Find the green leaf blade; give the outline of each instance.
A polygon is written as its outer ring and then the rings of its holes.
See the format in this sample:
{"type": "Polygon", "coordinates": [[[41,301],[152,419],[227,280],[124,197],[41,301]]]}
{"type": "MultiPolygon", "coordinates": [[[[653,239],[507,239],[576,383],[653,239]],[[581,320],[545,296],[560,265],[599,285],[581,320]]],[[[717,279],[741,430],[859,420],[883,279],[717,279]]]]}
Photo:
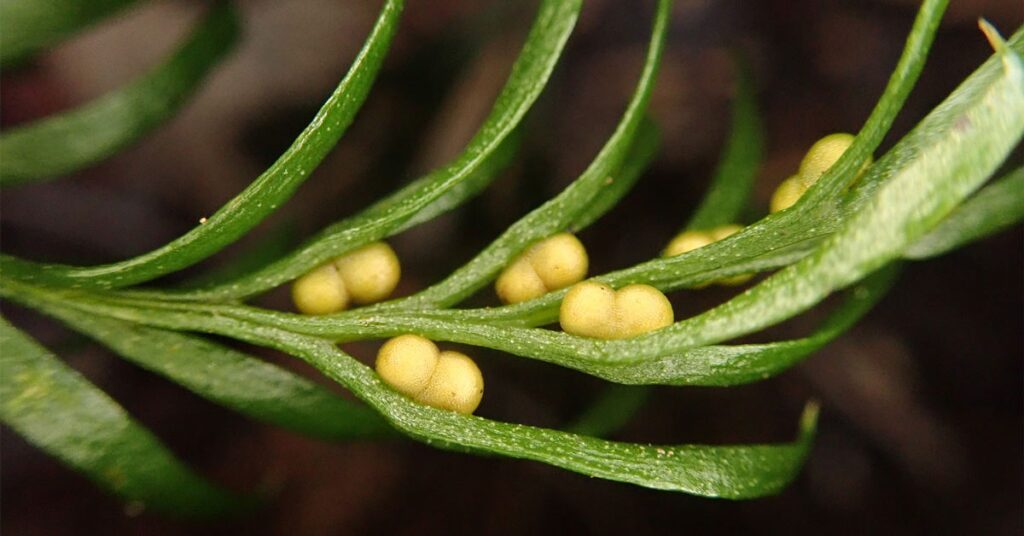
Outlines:
{"type": "Polygon", "coordinates": [[[86,476],[100,486],[130,501],[137,501],[147,508],[173,515],[188,517],[207,517],[234,511],[251,505],[249,500],[238,497],[207,482],[179,462],[155,437],[129,417],[121,407],[42,347],[4,321],[0,319],[0,418],[30,442],[86,476]]]}
{"type": "Polygon", "coordinates": [[[801,198],[796,207],[811,208],[836,198],[855,181],[862,167],[882,142],[914,86],[919,78],[949,0],[923,0],[900,58],[881,97],[852,144],[812,187],[801,198]]]}
{"type": "Polygon", "coordinates": [[[86,2],[75,0],[4,0],[0,5],[0,64],[5,66],[24,59],[39,50],[56,43],[74,34],[107,17],[112,16],[134,4],[137,0],[93,0],[86,2]]]}
{"type": "Polygon", "coordinates": [[[817,407],[810,404],[802,417],[799,437],[792,443],[732,446],[686,445],[647,445],[612,442],[554,430],[501,422],[439,410],[413,402],[385,386],[373,371],[339,351],[332,345],[294,335],[286,342],[283,337],[275,337],[273,344],[305,360],[348,388],[387,417],[395,427],[417,439],[442,448],[493,453],[542,462],[587,475],[651,488],[683,492],[702,496],[732,499],[751,499],[777,493],[797,475],[810,448],[816,427],[817,407]]]}
{"type": "Polygon", "coordinates": [[[348,401],[301,377],[262,360],[196,336],[143,326],[100,316],[84,314],[70,308],[62,308],[54,303],[35,303],[36,308],[60,320],[70,327],[98,341],[131,362],[165,377],[205,398],[255,419],[311,436],[332,441],[352,439],[386,437],[393,431],[373,412],[364,407],[348,401]]]}
{"type": "Polygon", "coordinates": [[[205,19],[176,51],[164,63],[132,83],[82,107],[3,132],[0,137],[0,187],[51,179],[94,164],[114,154],[171,118],[199,87],[206,76],[231,49],[238,35],[237,15],[227,2],[213,6],[205,19]]]}
{"type": "Polygon", "coordinates": [[[1024,67],[1017,53],[1007,50],[992,57],[970,77],[869,171],[862,187],[871,191],[836,233],[825,240],[813,254],[778,273],[729,302],[657,333],[626,342],[609,345],[612,352],[652,355],[667,349],[699,346],[758,330],[806,309],[833,291],[848,285],[900,255],[906,247],[929,231],[993,173],[1024,134],[1024,67]],[[884,182],[873,180],[871,175],[887,177],[884,182]]]}
{"type": "Polygon", "coordinates": [[[489,179],[510,147],[506,143],[547,83],[575,25],[581,5],[579,0],[544,0],[508,79],[489,114],[478,131],[454,161],[418,180],[356,215],[330,225],[287,256],[247,276],[226,284],[204,289],[170,294],[169,299],[220,301],[242,299],[265,291],[299,277],[328,259],[406,229],[409,221],[418,221],[422,212],[437,213],[437,203],[442,203],[446,210],[462,201],[489,179]]]}
{"type": "Polygon", "coordinates": [[[311,122],[278,160],[243,191],[202,223],[184,235],[159,248],[125,261],[89,267],[37,263],[6,255],[0,257],[0,266],[8,276],[54,285],[91,288],[118,288],[150,280],[191,265],[215,253],[247,232],[287,200],[334,146],[352,121],[367,95],[396,31],[404,0],[387,0],[370,35],[347,74],[311,122]]]}
{"type": "Polygon", "coordinates": [[[568,226],[569,232],[576,233],[588,227],[617,205],[622,198],[627,195],[640,177],[657,155],[661,144],[661,136],[657,126],[648,116],[639,126],[628,152],[620,167],[609,175],[610,179],[589,204],[585,204],[583,209],[577,214],[568,226]]]}
{"type": "Polygon", "coordinates": [[[1015,225],[1024,220],[1024,168],[1019,168],[1002,179],[987,186],[956,209],[935,228],[912,244],[903,254],[906,259],[921,260],[938,256],[1015,225]]]}

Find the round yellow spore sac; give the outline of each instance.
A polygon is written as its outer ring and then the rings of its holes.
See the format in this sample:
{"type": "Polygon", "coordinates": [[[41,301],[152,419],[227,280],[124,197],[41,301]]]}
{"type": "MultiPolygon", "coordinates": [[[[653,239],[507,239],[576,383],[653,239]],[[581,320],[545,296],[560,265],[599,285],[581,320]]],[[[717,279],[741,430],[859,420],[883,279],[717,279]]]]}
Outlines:
{"type": "Polygon", "coordinates": [[[793,206],[803,195],[807,191],[808,187],[799,175],[793,175],[782,182],[772,195],[770,202],[770,212],[775,213],[793,206]]]}
{"type": "Polygon", "coordinates": [[[418,402],[437,408],[471,415],[479,405],[483,395],[483,380],[481,372],[473,360],[464,354],[453,351],[440,351],[432,341],[421,336],[409,334],[388,340],[378,351],[375,368],[382,380],[397,391],[418,402]]]}
{"type": "Polygon", "coordinates": [[[814,184],[828,169],[833,166],[852,144],[855,138],[851,133],[835,133],[823,137],[812,145],[801,162],[799,167],[798,174],[807,187],[814,184]]]}
{"type": "Polygon", "coordinates": [[[666,247],[663,252],[663,257],[671,257],[692,251],[708,245],[714,241],[710,234],[704,231],[688,230],[680,233],[673,238],[666,247]]]}
{"type": "Polygon", "coordinates": [[[389,296],[397,284],[401,273],[399,261],[395,253],[389,245],[383,242],[375,242],[353,251],[317,268],[296,280],[292,288],[292,297],[297,309],[304,314],[317,315],[329,314],[343,310],[352,302],[359,304],[365,304],[377,302],[389,296]]]}
{"type": "Polygon", "coordinates": [[[517,303],[535,298],[552,291],[566,287],[582,280],[586,275],[588,267],[588,256],[582,243],[572,233],[560,233],[547,238],[531,246],[502,271],[495,283],[495,291],[504,304],[517,303]]]}
{"type": "MultiPolygon", "coordinates": [[[[801,162],[798,173],[807,188],[813,185],[828,169],[832,167],[854,142],[855,136],[848,133],[836,133],[825,136],[812,145],[801,162]]],[[[871,164],[873,159],[869,156],[857,174],[858,179],[871,164]]]]}
{"type": "MultiPolygon", "coordinates": [[[[709,232],[697,230],[687,230],[680,233],[669,242],[662,254],[665,258],[680,255],[700,248],[710,244],[715,241],[709,232]]],[[[701,289],[708,286],[711,283],[702,283],[693,286],[694,289],[701,289]]]]}
{"type": "Polygon", "coordinates": [[[593,282],[581,282],[571,288],[563,299],[560,309],[560,323],[564,331],[571,334],[602,339],[618,339],[632,337],[668,326],[675,320],[671,303],[660,291],[648,285],[629,285],[617,291],[606,285],[593,282]]]}
{"type": "Polygon", "coordinates": [[[297,279],[292,286],[292,296],[295,306],[301,313],[309,315],[321,315],[328,314],[345,309],[350,301],[350,296],[333,263],[328,263],[313,270],[297,279]]]}

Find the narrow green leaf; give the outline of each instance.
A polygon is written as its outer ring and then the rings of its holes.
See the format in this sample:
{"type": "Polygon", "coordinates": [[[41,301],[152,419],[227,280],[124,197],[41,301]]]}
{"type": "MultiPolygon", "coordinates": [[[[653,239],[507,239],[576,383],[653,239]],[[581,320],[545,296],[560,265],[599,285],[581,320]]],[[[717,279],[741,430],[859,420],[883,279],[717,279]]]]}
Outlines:
{"type": "Polygon", "coordinates": [[[305,359],[332,378],[348,387],[387,417],[395,427],[420,440],[444,448],[485,452],[538,461],[594,477],[631,483],[645,487],[684,492],[697,495],[733,499],[749,499],[777,493],[797,475],[810,447],[818,409],[811,405],[801,420],[800,434],[796,442],[783,444],[728,446],[691,445],[647,445],[613,442],[547,429],[500,422],[438,410],[415,403],[387,388],[371,370],[343,354],[332,345],[310,343],[301,348],[292,345],[290,351],[305,359]]]}
{"type": "Polygon", "coordinates": [[[386,387],[372,370],[344,354],[332,344],[295,335],[280,334],[261,342],[276,345],[283,350],[304,359],[375,407],[397,428],[417,439],[442,448],[492,453],[543,462],[590,476],[631,483],[646,487],[685,492],[698,495],[734,499],[748,499],[776,493],[796,476],[809,449],[815,428],[817,408],[810,404],[802,417],[798,440],[787,444],[730,446],[686,445],[658,446],[612,442],[548,429],[501,422],[439,410],[416,403],[386,387]]]}
{"type": "Polygon", "coordinates": [[[86,476],[103,488],[154,511],[188,517],[206,517],[233,511],[245,506],[249,501],[235,496],[207,482],[182,464],[150,433],[136,422],[116,403],[45,349],[0,318],[0,419],[30,442],[86,476]]]}
{"type": "Polygon", "coordinates": [[[85,2],[78,0],[4,0],[0,5],[0,64],[5,66],[13,62],[18,61],[41,49],[54,44],[79,31],[134,4],[136,0],[92,0],[85,2]]]}
{"type": "Polygon", "coordinates": [[[869,171],[867,179],[858,187],[873,193],[852,209],[850,217],[808,257],[778,273],[729,302],[659,332],[628,341],[607,344],[608,355],[657,355],[723,340],[760,329],[807,309],[836,289],[843,288],[900,255],[905,248],[937,225],[952,209],[977,188],[996,170],[1024,133],[1024,68],[1018,55],[1009,49],[990,58],[869,171]]]}
{"type": "Polygon", "coordinates": [[[330,343],[287,333],[265,334],[250,333],[250,342],[273,346],[304,359],[333,379],[344,385],[379,411],[397,428],[415,438],[441,448],[491,453],[539,461],[591,476],[631,483],[642,486],[731,499],[748,499],[776,493],[796,476],[809,449],[814,432],[817,413],[817,406],[809,406],[801,420],[800,435],[794,443],[770,445],[720,446],[694,445],[646,445],[611,442],[548,429],[498,422],[436,409],[416,403],[386,387],[372,370],[343,353],[330,343]]]}
{"type": "Polygon", "coordinates": [[[570,232],[576,233],[588,227],[617,205],[620,200],[629,192],[643,173],[649,166],[660,149],[661,135],[655,122],[648,115],[639,125],[635,137],[622,165],[610,175],[611,183],[604,186],[591,203],[583,205],[582,211],[573,219],[568,228],[570,232]]]}
{"type": "Polygon", "coordinates": [[[206,289],[172,294],[169,299],[220,300],[239,299],[263,292],[298,277],[328,259],[402,230],[423,211],[435,212],[439,201],[446,209],[459,203],[483,185],[475,181],[493,178],[492,172],[503,157],[501,147],[517,127],[546,84],[575,24],[580,8],[580,0],[544,0],[510,76],[487,118],[463,151],[452,163],[429,174],[354,216],[330,225],[289,255],[248,276],[226,284],[206,289]],[[476,175],[482,167],[486,172],[476,175]]]}
{"type": "Polygon", "coordinates": [[[853,183],[864,164],[881,143],[905,102],[921,73],[942,16],[948,4],[948,0],[924,0],[919,10],[900,59],[879,101],[852,144],[839,159],[802,197],[796,206],[812,207],[833,199],[853,183]]]}
{"type": "Polygon", "coordinates": [[[247,342],[280,350],[305,360],[350,390],[386,417],[394,427],[415,438],[438,447],[492,453],[539,461],[592,476],[632,483],[643,486],[732,499],[756,498],[777,492],[796,475],[810,446],[816,417],[816,408],[809,408],[802,420],[800,437],[793,444],[728,446],[680,445],[657,446],[610,442],[547,429],[500,422],[435,409],[412,401],[387,387],[372,370],[342,352],[330,341],[286,331],[271,324],[261,324],[215,313],[187,304],[170,302],[161,306],[180,310],[146,309],[139,307],[113,305],[91,292],[71,289],[47,289],[0,277],[0,295],[32,306],[43,302],[62,303],[79,310],[172,329],[191,329],[225,335],[247,342]]]}
{"type": "Polygon", "coordinates": [[[941,255],[987,236],[1008,228],[1024,220],[1024,168],[1019,168],[1004,178],[987,186],[960,206],[930,232],[912,244],[904,253],[905,258],[920,260],[941,255]]]}
{"type": "Polygon", "coordinates": [[[736,63],[737,79],[729,137],[706,195],[685,227],[691,230],[705,230],[728,224],[736,223],[742,212],[748,205],[763,148],[763,132],[749,67],[741,57],[737,56],[736,63]]]}
{"type": "Polygon", "coordinates": [[[362,406],[352,403],[301,377],[272,364],[197,336],[143,326],[100,316],[87,314],[51,303],[35,303],[37,309],[60,320],[70,327],[98,341],[137,365],[164,376],[203,397],[253,418],[319,438],[333,440],[386,436],[392,430],[373,412],[362,406]]]}
{"type": "Polygon", "coordinates": [[[185,290],[221,284],[246,275],[259,269],[269,263],[286,255],[298,240],[298,230],[293,219],[274,226],[255,240],[250,241],[252,245],[227,261],[222,265],[200,274],[183,282],[178,288],[185,290]]]}
{"type": "Polygon", "coordinates": [[[312,172],[333,147],[351,122],[364,101],[378,71],[395,32],[404,0],[387,0],[371,33],[348,73],[311,122],[279,159],[242,192],[201,224],[184,235],[159,248],[131,259],[110,264],[87,267],[37,263],[6,255],[0,257],[3,270],[8,276],[55,285],[95,288],[121,287],[153,279],[191,265],[215,253],[251,229],[289,198],[295,190],[312,172]]]}
{"type": "MultiPolygon", "coordinates": [[[[522,136],[520,128],[516,128],[509,135],[495,150],[492,154],[482,161],[474,171],[468,175],[466,179],[450,189],[391,232],[389,236],[395,235],[420,224],[431,220],[457,207],[480,193],[497,177],[498,173],[509,166],[517,152],[522,136]]],[[[394,203],[405,191],[414,192],[423,185],[423,179],[413,183],[385,200],[389,205],[394,203]]]]}
{"type": "Polygon", "coordinates": [[[114,154],[172,117],[201,84],[205,77],[233,46],[238,33],[238,21],[234,11],[227,3],[215,5],[204,20],[177,50],[161,65],[132,83],[82,107],[3,132],[0,137],[0,185],[5,186],[48,179],[92,165],[114,154]]]}
{"type": "Polygon", "coordinates": [[[412,296],[366,310],[405,309],[445,307],[461,301],[489,282],[518,254],[535,242],[571,227],[576,223],[588,223],[615,204],[620,196],[626,193],[653,152],[657,139],[652,127],[641,128],[664,47],[669,11],[668,2],[659,2],[643,69],[632,97],[613,134],[581,176],[556,196],[514,223],[498,238],[472,259],[440,282],[412,296]],[[639,164],[628,167],[617,178],[611,174],[630,160],[639,164]]]}

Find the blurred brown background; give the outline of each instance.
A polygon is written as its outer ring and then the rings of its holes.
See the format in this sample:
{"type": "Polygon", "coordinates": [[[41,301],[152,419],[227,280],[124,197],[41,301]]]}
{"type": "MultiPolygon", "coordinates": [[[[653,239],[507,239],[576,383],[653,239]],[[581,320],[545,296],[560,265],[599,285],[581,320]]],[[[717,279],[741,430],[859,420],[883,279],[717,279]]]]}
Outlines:
{"type": "MultiPolygon", "coordinates": [[[[0,530],[9,535],[100,533],[398,534],[567,532],[592,534],[710,532],[1021,534],[1024,530],[1024,484],[1022,235],[1019,228],[934,261],[908,266],[896,288],[859,326],[803,364],[770,381],[732,389],[658,388],[649,404],[615,439],[656,442],[739,443],[789,440],[804,400],[816,396],[824,407],[817,444],[802,476],[778,497],[743,503],[708,500],[592,479],[536,463],[444,453],[413,442],[326,444],[246,420],[115,357],[44,318],[5,304],[5,313],[112,395],[199,471],[235,488],[270,485],[280,490],[275,502],[252,518],[202,527],[126,512],[118,502],[3,429],[0,530]]],[[[38,260],[91,263],[121,259],[155,247],[183,233],[243,188],[291,142],[346,70],[377,13],[379,1],[253,0],[240,3],[246,29],[241,45],[179,117],[127,152],[67,180],[4,191],[0,219],[4,250],[38,260]]],[[[752,60],[768,141],[752,218],[764,212],[771,189],[794,169],[807,146],[827,132],[858,130],[882,90],[911,23],[917,3],[910,0],[676,0],[668,49],[651,110],[664,134],[660,157],[622,204],[583,234],[597,273],[634,264],[657,253],[699,201],[726,134],[733,75],[728,50],[739,47],[752,60]]],[[[370,99],[341,143],[288,205],[238,245],[187,273],[199,273],[267,243],[296,243],[326,224],[355,211],[456,154],[486,114],[524,35],[537,2],[413,1],[370,99]]],[[[481,196],[454,213],[392,240],[405,269],[400,295],[423,288],[470,258],[510,223],[576,178],[609,135],[634,84],[649,29],[653,2],[590,0],[550,85],[527,119],[525,141],[515,164],[481,196]]],[[[73,106],[120,85],[159,60],[200,14],[202,2],[151,1],[68,42],[23,68],[2,73],[1,120],[6,127],[73,106]]],[[[563,426],[600,392],[602,382],[554,367],[474,348],[488,382],[482,416],[545,426],[563,426]]],[[[1022,21],[1024,8],[1017,0],[953,0],[919,85],[884,146],[889,147],[990,53],[975,21],[983,15],[1009,35],[1022,21]]],[[[699,312],[736,292],[711,289],[673,294],[678,318],[699,312]]],[[[764,340],[807,333],[820,313],[814,312],[751,339],[764,340]]],[[[288,309],[286,291],[260,298],[261,305],[288,309]]],[[[317,377],[294,359],[262,351],[265,357],[317,377]]],[[[376,342],[345,347],[365,360],[374,355],[376,342]]],[[[473,303],[492,303],[483,293],[473,303]]]]}

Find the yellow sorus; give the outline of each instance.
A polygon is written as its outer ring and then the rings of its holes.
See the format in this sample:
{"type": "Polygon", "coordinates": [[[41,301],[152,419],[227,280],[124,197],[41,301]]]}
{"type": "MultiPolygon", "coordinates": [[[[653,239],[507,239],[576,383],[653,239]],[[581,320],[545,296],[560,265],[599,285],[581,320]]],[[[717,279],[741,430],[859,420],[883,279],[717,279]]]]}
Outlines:
{"type": "Polygon", "coordinates": [[[670,257],[693,251],[714,242],[710,234],[704,231],[687,230],[680,233],[673,238],[663,251],[663,256],[670,257]]]}
{"type": "Polygon", "coordinates": [[[775,213],[788,208],[795,204],[799,200],[809,187],[805,185],[799,175],[793,175],[782,182],[772,195],[770,202],[770,212],[775,213]]]}
{"type": "MultiPolygon", "coordinates": [[[[686,253],[723,239],[741,230],[742,226],[735,224],[727,224],[706,231],[692,230],[683,231],[674,238],[664,250],[663,256],[669,257],[686,253]]],[[[714,282],[723,285],[738,285],[748,281],[754,276],[751,274],[742,274],[716,281],[714,282]]],[[[708,284],[702,284],[693,288],[702,288],[708,284]]]]}
{"type": "Polygon", "coordinates": [[[464,354],[453,351],[440,351],[432,341],[417,335],[407,334],[389,340],[380,348],[376,360],[375,368],[382,380],[397,391],[418,402],[437,408],[471,415],[478,407],[483,395],[483,380],[481,372],[473,360],[464,354]]]}
{"type": "MultiPolygon", "coordinates": [[[[855,139],[854,135],[847,133],[835,133],[826,136],[814,143],[801,161],[797,174],[783,181],[773,195],[770,204],[770,211],[774,213],[790,207],[796,203],[804,193],[826,173],[852,145],[855,139]]],[[[869,157],[857,175],[861,175],[873,160],[869,157]]]]}
{"type": "Polygon", "coordinates": [[[800,163],[798,174],[807,186],[814,184],[827,170],[833,166],[852,144],[855,138],[851,133],[835,133],[823,137],[812,145],[800,163]]]}
{"type": "Polygon", "coordinates": [[[292,288],[292,297],[297,309],[304,314],[315,315],[329,314],[346,309],[350,303],[365,304],[377,302],[389,296],[397,284],[400,277],[400,264],[395,253],[389,245],[383,242],[375,242],[337,258],[315,269],[296,280],[292,288]]]}
{"type": "Polygon", "coordinates": [[[560,309],[560,323],[563,330],[570,334],[603,339],[619,339],[632,337],[668,326],[675,320],[671,303],[660,291],[648,285],[636,284],[627,286],[617,291],[606,285],[594,282],[582,282],[573,286],[564,297],[560,309]]]}
{"type": "Polygon", "coordinates": [[[571,233],[560,233],[543,240],[531,246],[504,269],[495,282],[495,289],[501,301],[508,304],[517,303],[535,298],[554,290],[566,287],[582,280],[586,275],[588,267],[588,256],[582,243],[571,233]]]}

